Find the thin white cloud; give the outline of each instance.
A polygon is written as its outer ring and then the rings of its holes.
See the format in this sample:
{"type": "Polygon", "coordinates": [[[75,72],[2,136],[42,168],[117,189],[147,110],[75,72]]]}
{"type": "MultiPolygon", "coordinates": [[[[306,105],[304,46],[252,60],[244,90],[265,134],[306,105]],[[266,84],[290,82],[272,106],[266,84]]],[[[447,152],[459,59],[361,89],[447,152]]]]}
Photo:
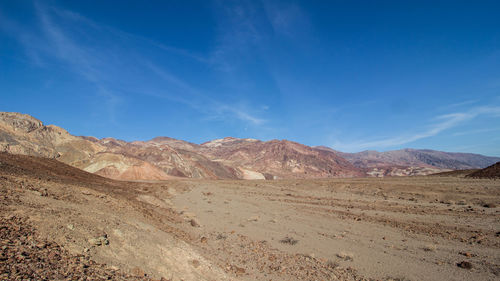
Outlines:
{"type": "Polygon", "coordinates": [[[3,29],[10,29],[10,33],[16,37],[26,49],[28,55],[41,67],[45,61],[56,59],[71,71],[94,85],[98,94],[105,100],[111,121],[115,120],[115,114],[117,107],[123,104],[122,92],[127,91],[137,94],[153,96],[184,104],[213,119],[224,120],[229,116],[246,123],[253,125],[261,125],[266,121],[250,112],[256,112],[240,105],[243,103],[232,104],[211,98],[207,95],[206,91],[202,91],[157,64],[151,63],[153,57],[148,57],[127,46],[137,44],[161,51],[166,51],[172,54],[183,56],[204,64],[212,64],[212,58],[208,59],[186,50],[164,45],[143,37],[128,33],[93,21],[77,13],[41,3],[35,1],[35,11],[39,21],[40,32],[28,29],[6,19],[0,19],[3,29]],[[107,34],[110,40],[98,45],[84,44],[80,38],[83,33],[86,37],[94,32],[100,34],[107,34]],[[140,75],[148,85],[136,83],[130,87],[124,86],[120,79],[135,78],[134,75],[140,75]],[[169,91],[163,91],[161,86],[168,86],[169,91]]]}
{"type": "Polygon", "coordinates": [[[279,3],[267,1],[263,2],[267,17],[275,33],[282,34],[288,36],[292,36],[300,30],[305,28],[309,28],[309,22],[304,14],[302,10],[297,4],[293,3],[279,3]]]}
{"type": "Polygon", "coordinates": [[[435,136],[446,130],[456,127],[464,122],[469,121],[479,116],[486,115],[496,117],[500,117],[500,107],[492,106],[493,107],[486,106],[481,107],[477,107],[465,112],[461,112],[442,115],[435,117],[433,123],[429,125],[429,129],[425,131],[414,134],[409,133],[399,136],[392,137],[375,140],[361,141],[350,142],[348,143],[336,141],[331,145],[336,149],[348,151],[357,151],[372,148],[379,148],[399,146],[419,140],[435,136]]]}
{"type": "Polygon", "coordinates": [[[442,110],[446,110],[445,109],[449,110],[453,108],[461,107],[465,105],[469,105],[480,102],[478,101],[480,100],[467,100],[463,101],[455,103],[445,105],[441,107],[442,110]]]}
{"type": "Polygon", "coordinates": [[[213,119],[221,119],[225,114],[229,113],[241,121],[248,122],[254,125],[262,125],[266,120],[255,116],[238,104],[230,104],[219,101],[209,97],[189,84],[158,66],[150,62],[144,62],[155,74],[179,88],[178,93],[182,93],[185,98],[179,98],[179,95],[171,96],[173,95],[165,93],[161,95],[156,96],[167,98],[187,105],[192,108],[207,114],[211,114],[213,119]]]}
{"type": "Polygon", "coordinates": [[[454,133],[453,136],[459,136],[475,134],[480,134],[484,133],[500,131],[500,128],[488,128],[486,129],[481,129],[471,130],[454,133]]]}
{"type": "Polygon", "coordinates": [[[228,112],[232,114],[238,118],[238,119],[243,120],[249,122],[254,125],[261,125],[266,122],[266,120],[259,118],[256,117],[250,114],[240,106],[240,107],[236,106],[232,106],[224,105],[220,104],[216,109],[216,111],[223,112],[228,112]]]}
{"type": "MultiPolygon", "coordinates": [[[[107,106],[107,111],[112,122],[116,122],[116,109],[123,100],[109,88],[101,79],[104,75],[99,69],[99,65],[103,64],[96,55],[94,55],[84,47],[73,41],[71,37],[65,33],[61,27],[53,21],[48,8],[35,1],[35,9],[40,22],[40,27],[44,35],[44,41],[49,44],[49,49],[43,48],[37,50],[45,55],[55,57],[67,63],[73,71],[95,85],[97,92],[100,96],[104,98],[107,106]]],[[[50,9],[51,11],[56,9],[50,9]]]]}

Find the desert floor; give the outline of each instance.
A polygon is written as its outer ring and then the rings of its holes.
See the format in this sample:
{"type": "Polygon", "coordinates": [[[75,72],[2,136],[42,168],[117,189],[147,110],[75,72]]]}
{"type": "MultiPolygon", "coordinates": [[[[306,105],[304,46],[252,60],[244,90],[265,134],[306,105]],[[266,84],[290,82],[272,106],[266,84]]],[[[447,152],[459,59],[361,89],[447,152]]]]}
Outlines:
{"type": "Polygon", "coordinates": [[[304,180],[240,181],[177,180],[161,182],[121,182],[101,178],[58,163],[30,157],[14,157],[3,154],[0,158],[0,209],[1,233],[0,280],[20,280],[29,276],[37,278],[78,280],[78,276],[91,276],[95,279],[106,279],[223,280],[498,280],[500,273],[500,181],[430,176],[425,177],[304,180]]]}

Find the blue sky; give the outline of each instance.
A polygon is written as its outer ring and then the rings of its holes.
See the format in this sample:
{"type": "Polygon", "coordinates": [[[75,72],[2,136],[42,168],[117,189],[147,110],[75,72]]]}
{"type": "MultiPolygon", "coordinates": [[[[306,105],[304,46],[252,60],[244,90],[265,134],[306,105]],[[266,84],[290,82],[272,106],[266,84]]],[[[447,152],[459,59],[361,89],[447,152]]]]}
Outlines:
{"type": "Polygon", "coordinates": [[[109,136],[126,140],[145,140],[162,135],[199,143],[224,136],[293,140],[309,145],[326,145],[338,150],[351,152],[372,149],[383,151],[407,147],[478,153],[500,156],[500,2],[494,1],[62,1],[16,1],[0,0],[0,111],[14,111],[30,114],[49,124],[56,124],[76,135],[109,136]]]}

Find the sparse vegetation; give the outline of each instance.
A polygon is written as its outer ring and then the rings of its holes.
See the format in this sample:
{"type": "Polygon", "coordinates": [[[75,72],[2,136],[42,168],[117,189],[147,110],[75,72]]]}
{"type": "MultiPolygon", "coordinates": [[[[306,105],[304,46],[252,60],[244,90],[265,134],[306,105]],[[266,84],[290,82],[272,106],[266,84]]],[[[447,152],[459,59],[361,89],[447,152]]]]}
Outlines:
{"type": "Polygon", "coordinates": [[[330,259],[327,263],[328,268],[334,269],[338,267],[339,265],[339,264],[331,260],[330,259]]]}
{"type": "Polygon", "coordinates": [[[219,233],[216,237],[217,241],[218,240],[226,239],[227,237],[225,234],[221,233],[219,233]]]}
{"type": "Polygon", "coordinates": [[[286,237],[281,240],[280,239],[280,243],[286,244],[293,245],[297,244],[299,241],[291,237],[287,237],[289,236],[286,237]]]}
{"type": "Polygon", "coordinates": [[[353,255],[351,253],[341,252],[339,253],[337,253],[336,256],[341,259],[345,261],[352,261],[353,259],[353,255]]]}

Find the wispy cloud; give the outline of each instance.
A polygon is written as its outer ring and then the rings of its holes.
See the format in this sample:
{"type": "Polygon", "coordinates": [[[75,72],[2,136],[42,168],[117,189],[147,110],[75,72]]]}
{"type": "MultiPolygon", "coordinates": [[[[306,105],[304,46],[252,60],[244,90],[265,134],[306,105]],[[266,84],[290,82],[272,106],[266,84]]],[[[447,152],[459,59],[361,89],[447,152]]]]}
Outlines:
{"type": "MultiPolygon", "coordinates": [[[[101,78],[106,76],[99,69],[104,63],[99,56],[91,52],[82,45],[74,41],[53,19],[50,11],[57,11],[57,9],[44,6],[39,2],[35,2],[35,9],[40,22],[40,27],[44,37],[40,40],[49,46],[41,47],[34,51],[50,57],[55,57],[67,64],[73,72],[79,75],[95,85],[96,91],[104,100],[107,107],[108,116],[112,122],[116,122],[116,112],[117,108],[123,101],[101,78]]],[[[77,17],[77,14],[72,12],[71,17],[77,17]]],[[[83,20],[83,17],[78,18],[83,20]]]]}
{"type": "Polygon", "coordinates": [[[281,3],[268,1],[264,1],[264,6],[266,14],[271,25],[275,33],[282,34],[287,36],[292,37],[298,32],[304,29],[309,27],[309,22],[301,8],[297,4],[293,3],[281,3]]]}
{"type": "Polygon", "coordinates": [[[34,6],[39,23],[39,31],[24,26],[6,18],[1,20],[4,29],[9,29],[25,48],[29,57],[40,67],[64,67],[94,86],[96,93],[107,107],[111,122],[116,119],[118,109],[126,104],[126,96],[124,92],[158,97],[186,105],[209,118],[225,122],[227,116],[253,126],[263,125],[265,119],[255,115],[259,110],[243,106],[244,99],[235,98],[233,103],[217,99],[205,89],[201,90],[172,72],[160,63],[152,63],[160,55],[160,59],[172,56],[180,56],[200,64],[213,65],[217,57],[213,56],[205,57],[190,51],[166,45],[98,23],[77,13],[35,1],[34,6]],[[145,47],[149,52],[139,52],[145,47]],[[132,82],[136,80],[145,82],[132,82]]]}
{"type": "Polygon", "coordinates": [[[500,128],[488,128],[486,129],[482,129],[470,130],[454,133],[453,136],[459,136],[475,134],[480,134],[484,133],[500,131],[500,128]]]}
{"type": "Polygon", "coordinates": [[[254,116],[248,113],[247,109],[246,111],[242,106],[229,106],[222,104],[220,104],[216,106],[215,110],[221,112],[221,113],[228,112],[235,115],[238,118],[245,121],[249,122],[254,125],[260,125],[265,124],[266,120],[254,116]]]}
{"type": "Polygon", "coordinates": [[[500,107],[494,106],[484,106],[473,108],[469,111],[453,113],[442,115],[435,117],[427,130],[413,134],[407,133],[403,135],[373,140],[349,142],[348,143],[336,141],[331,146],[337,149],[348,151],[357,151],[370,148],[378,148],[393,147],[411,143],[418,140],[435,136],[446,130],[459,126],[459,125],[476,118],[480,116],[485,116],[500,117],[500,107]]]}
{"type": "Polygon", "coordinates": [[[265,123],[265,119],[257,117],[252,114],[240,104],[232,104],[224,103],[210,97],[173,74],[150,62],[144,62],[153,72],[161,78],[177,87],[177,91],[169,94],[165,92],[162,94],[157,95],[157,97],[162,97],[182,103],[206,114],[211,115],[212,119],[218,119],[218,117],[222,117],[228,113],[232,115],[241,121],[248,122],[253,125],[261,125],[265,123]],[[182,93],[183,98],[180,98],[180,93],[182,93]]]}
{"type": "Polygon", "coordinates": [[[445,105],[441,107],[442,110],[446,110],[445,109],[449,110],[453,108],[461,107],[467,105],[469,105],[480,102],[478,101],[480,100],[467,100],[463,101],[450,104],[445,105]]]}
{"type": "Polygon", "coordinates": [[[218,14],[218,25],[216,43],[207,60],[218,70],[228,73],[238,70],[240,63],[249,53],[254,53],[248,51],[254,51],[260,47],[265,33],[262,24],[262,20],[259,18],[258,7],[255,2],[249,1],[242,1],[235,3],[222,2],[218,4],[216,9],[218,14]]]}

